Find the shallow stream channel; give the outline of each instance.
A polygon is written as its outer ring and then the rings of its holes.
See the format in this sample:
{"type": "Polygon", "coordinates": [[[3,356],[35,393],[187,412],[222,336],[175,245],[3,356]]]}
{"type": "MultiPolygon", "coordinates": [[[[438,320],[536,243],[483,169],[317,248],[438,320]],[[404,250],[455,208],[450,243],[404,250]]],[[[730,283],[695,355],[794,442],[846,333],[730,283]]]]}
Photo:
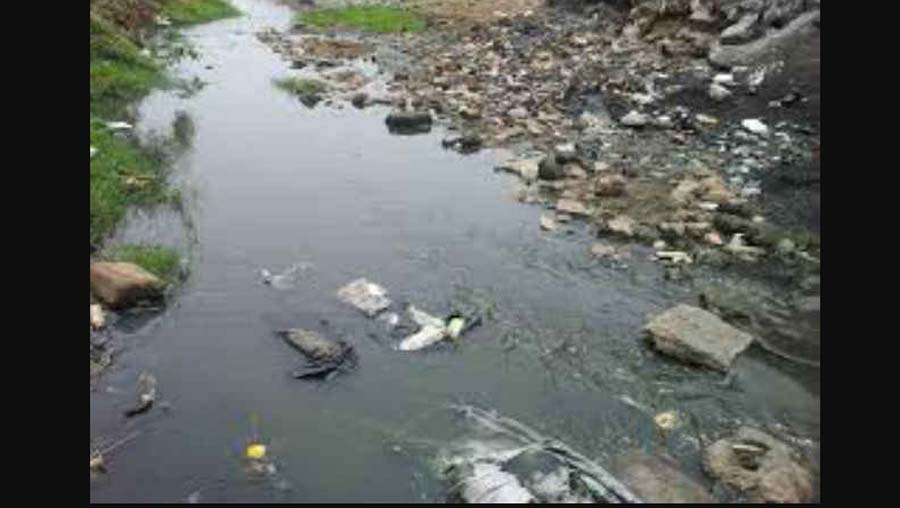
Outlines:
{"type": "Polygon", "coordinates": [[[653,353],[643,338],[647,316],[696,298],[689,290],[665,280],[659,265],[639,253],[621,264],[604,263],[590,256],[590,231],[575,222],[549,233],[537,227],[542,208],[515,201],[516,178],[493,170],[498,155],[487,149],[467,156],[442,148],[442,128],[420,135],[391,135],[385,124],[388,107],[306,106],[273,85],[273,79],[290,74],[290,65],[256,38],[259,30],[289,28],[293,11],[274,0],[233,0],[243,16],[184,30],[200,58],[179,63],[172,72],[208,83],[189,98],[170,91],[155,92],[140,105],[137,129],[142,136],[165,135],[179,113],[193,122],[193,140],[174,166],[172,177],[185,199],[181,214],[134,212],[112,241],[170,243],[185,255],[190,274],[163,311],[118,316],[113,330],[124,349],[90,391],[91,440],[136,435],[107,458],[108,472],[90,481],[93,502],[445,502],[448,488],[433,460],[456,425],[448,404],[472,404],[517,420],[601,463],[633,448],[674,456],[689,475],[708,483],[699,464],[704,445],[744,423],[799,438],[816,458],[819,429],[819,370],[790,365],[754,346],[740,357],[728,382],[721,373],[686,366],[653,353]],[[397,313],[408,303],[440,317],[460,305],[479,309],[483,322],[454,341],[418,351],[399,351],[385,321],[371,318],[336,298],[337,289],[362,276],[386,288],[397,313]],[[305,361],[274,332],[295,326],[348,342],[356,351],[357,365],[326,380],[294,379],[290,374],[305,361]],[[134,403],[137,378],[144,371],[158,379],[158,403],[146,414],[127,419],[122,412],[134,403]],[[243,460],[250,440],[265,442],[272,467],[263,475],[251,474],[243,460]],[[660,432],[653,416],[675,410],[685,423],[671,432],[660,432]],[[272,284],[263,284],[262,269],[276,276],[272,284]]]}

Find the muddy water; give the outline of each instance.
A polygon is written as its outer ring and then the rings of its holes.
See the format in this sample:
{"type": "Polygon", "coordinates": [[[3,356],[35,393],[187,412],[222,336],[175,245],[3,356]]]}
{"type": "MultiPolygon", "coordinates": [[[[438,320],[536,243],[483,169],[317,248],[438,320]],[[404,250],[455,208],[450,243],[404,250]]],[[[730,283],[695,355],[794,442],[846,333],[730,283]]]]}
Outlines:
{"type": "MultiPolygon", "coordinates": [[[[383,123],[386,109],[306,108],[271,85],[271,78],[288,74],[289,67],[253,36],[258,29],[287,27],[291,12],[267,0],[235,0],[246,16],[190,29],[185,34],[203,56],[176,69],[209,82],[201,92],[187,99],[164,91],[147,98],[141,109],[140,129],[145,133],[167,129],[178,110],[188,112],[196,127],[191,149],[180,158],[173,176],[183,186],[193,242],[185,248],[191,261],[191,276],[168,309],[152,318],[121,318],[119,336],[125,350],[91,393],[91,438],[123,436],[137,429],[139,436],[110,455],[109,473],[91,483],[92,501],[443,501],[444,489],[428,466],[429,453],[413,443],[432,442],[450,422],[429,416],[449,403],[464,402],[497,409],[602,461],[625,449],[667,450],[699,477],[699,443],[741,423],[783,425],[794,433],[817,439],[819,424],[818,373],[792,371],[761,351],[751,351],[739,362],[734,383],[723,386],[721,376],[656,358],[642,343],[640,329],[647,315],[694,296],[663,280],[657,268],[637,251],[626,267],[605,266],[589,259],[590,238],[574,224],[575,234],[541,232],[537,225],[540,208],[521,205],[509,197],[516,181],[492,171],[494,153],[463,156],[440,149],[441,132],[418,136],[390,136],[383,123]],[[396,303],[409,302],[438,315],[455,302],[481,302],[494,308],[491,317],[457,344],[417,353],[397,352],[383,325],[336,300],[336,289],[361,275],[384,285],[396,303]],[[359,355],[359,368],[325,383],[294,380],[288,374],[302,359],[271,332],[294,325],[353,343],[359,355]],[[248,475],[241,465],[242,447],[255,431],[267,444],[278,471],[262,480],[248,475]],[[144,370],[157,375],[160,404],[145,415],[126,421],[121,412],[133,401],[136,378],[144,370]],[[679,410],[691,423],[671,436],[658,435],[651,416],[662,410],[679,410]],[[260,284],[260,268],[277,273],[298,265],[289,284],[274,287],[260,284]]],[[[128,240],[174,238],[165,228],[136,214],[122,231],[128,240]]]]}

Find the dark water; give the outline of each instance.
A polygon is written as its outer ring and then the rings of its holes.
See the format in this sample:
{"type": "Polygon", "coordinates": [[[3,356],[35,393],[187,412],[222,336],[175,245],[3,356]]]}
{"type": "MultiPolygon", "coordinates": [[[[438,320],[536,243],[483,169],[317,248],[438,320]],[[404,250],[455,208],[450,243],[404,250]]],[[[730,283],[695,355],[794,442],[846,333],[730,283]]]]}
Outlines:
{"type": "MultiPolygon", "coordinates": [[[[285,27],[291,12],[266,0],[238,0],[246,16],[194,28],[185,33],[203,55],[199,61],[182,63],[178,72],[201,77],[210,84],[190,99],[161,92],[145,100],[139,125],[144,132],[166,129],[179,109],[189,113],[197,130],[190,150],[179,160],[174,177],[183,186],[190,232],[191,275],[172,305],[162,314],[119,336],[126,349],[91,393],[91,438],[114,438],[138,429],[142,434],[109,456],[109,473],[91,483],[91,501],[202,501],[443,501],[443,491],[426,464],[430,456],[410,443],[434,439],[449,422],[430,416],[450,402],[464,402],[492,408],[551,435],[602,461],[628,448],[665,449],[682,460],[686,469],[698,475],[698,437],[709,438],[743,423],[782,423],[799,434],[817,439],[819,426],[818,373],[791,373],[757,350],[740,359],[735,385],[720,387],[721,376],[658,359],[640,340],[645,316],[692,296],[664,282],[656,267],[638,254],[626,269],[600,265],[590,259],[588,235],[545,234],[538,229],[539,208],[518,204],[508,196],[516,181],[492,171],[494,156],[488,152],[466,157],[440,149],[441,134],[395,137],[385,130],[383,109],[307,109],[271,85],[271,78],[288,74],[288,66],[255,38],[254,32],[268,26],[285,27]],[[395,303],[410,302],[437,315],[448,311],[452,302],[489,302],[494,315],[457,344],[417,353],[396,352],[382,322],[371,320],[336,299],[337,288],[362,275],[386,287],[395,303]],[[358,369],[325,383],[295,381],[288,374],[302,359],[271,332],[289,326],[309,328],[354,344],[360,359],[358,369]],[[273,478],[250,478],[241,465],[242,447],[251,435],[252,414],[278,468],[273,478]],[[123,417],[141,370],[156,374],[162,406],[130,421],[123,417]],[[678,410],[695,423],[665,439],[656,434],[652,416],[662,410],[678,410]],[[260,284],[261,267],[277,273],[299,262],[304,266],[294,286],[280,289],[260,284]],[[644,411],[626,404],[621,397],[635,401],[644,411]]],[[[158,223],[134,215],[119,238],[178,241],[168,220],[158,223]]]]}

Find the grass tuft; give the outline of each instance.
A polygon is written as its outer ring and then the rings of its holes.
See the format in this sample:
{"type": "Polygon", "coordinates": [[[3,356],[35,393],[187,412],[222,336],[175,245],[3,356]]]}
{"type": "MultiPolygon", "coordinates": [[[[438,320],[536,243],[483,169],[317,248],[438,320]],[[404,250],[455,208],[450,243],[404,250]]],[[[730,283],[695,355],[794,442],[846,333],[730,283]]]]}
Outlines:
{"type": "Polygon", "coordinates": [[[169,283],[175,282],[180,274],[180,257],[176,251],[170,248],[157,245],[119,245],[109,249],[105,254],[104,258],[111,261],[127,262],[134,263],[160,278],[169,283]]]}
{"type": "Polygon", "coordinates": [[[241,15],[240,11],[225,0],[169,0],[163,5],[161,14],[171,20],[174,25],[188,25],[208,22],[241,15]]]}
{"type": "Polygon", "coordinates": [[[294,95],[300,96],[304,96],[320,94],[327,90],[327,84],[322,81],[314,79],[309,79],[293,77],[280,78],[273,81],[277,87],[294,95]]]}
{"type": "Polygon", "coordinates": [[[426,25],[424,19],[413,12],[397,6],[387,5],[354,5],[341,7],[316,9],[302,12],[298,15],[298,20],[303,23],[322,28],[335,28],[358,29],[364,31],[384,33],[418,32],[424,30],[426,25]]]}

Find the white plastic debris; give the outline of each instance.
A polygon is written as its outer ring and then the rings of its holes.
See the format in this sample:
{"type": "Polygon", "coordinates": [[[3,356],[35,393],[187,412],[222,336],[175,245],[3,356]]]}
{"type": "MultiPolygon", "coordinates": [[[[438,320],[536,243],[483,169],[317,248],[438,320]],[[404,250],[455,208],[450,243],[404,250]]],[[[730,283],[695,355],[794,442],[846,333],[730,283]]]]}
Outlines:
{"type": "Polygon", "coordinates": [[[725,86],[729,86],[734,85],[734,74],[727,74],[724,73],[720,74],[714,75],[713,82],[725,86]]]}
{"type": "Polygon", "coordinates": [[[133,129],[133,126],[127,122],[120,121],[118,122],[108,122],[105,124],[108,129],[114,131],[124,131],[133,129]]]}
{"type": "Polygon", "coordinates": [[[757,119],[746,119],[741,122],[744,129],[752,133],[760,135],[768,135],[769,131],[768,127],[761,121],[757,119]]]}
{"type": "Polygon", "coordinates": [[[351,282],[339,290],[337,295],[340,300],[353,306],[360,310],[370,317],[374,317],[379,313],[387,308],[391,305],[391,301],[387,296],[387,291],[382,287],[363,278],[351,282]]]}
{"type": "Polygon", "coordinates": [[[171,21],[165,17],[160,15],[158,15],[155,20],[155,22],[157,26],[166,27],[171,26],[171,21]]]}
{"type": "Polygon", "coordinates": [[[447,330],[445,327],[423,326],[418,332],[405,338],[399,345],[398,349],[401,351],[416,351],[437,343],[443,340],[447,335],[447,330]]]}
{"type": "Polygon", "coordinates": [[[660,251],[656,253],[656,257],[661,260],[669,261],[675,264],[685,263],[686,264],[692,264],[692,259],[690,255],[684,252],[680,251],[660,251]]]}
{"type": "Polygon", "coordinates": [[[447,332],[448,336],[452,339],[458,338],[461,334],[464,328],[465,324],[465,320],[460,317],[456,317],[449,320],[447,327],[447,332]]]}
{"type": "Polygon", "coordinates": [[[98,152],[98,151],[95,147],[91,146],[90,149],[90,157],[93,158],[98,152]]]}
{"type": "Polygon", "coordinates": [[[444,321],[419,309],[412,305],[408,305],[407,310],[412,320],[421,327],[425,327],[429,326],[437,328],[443,328],[446,326],[444,321]]]}
{"type": "Polygon", "coordinates": [[[535,499],[530,492],[521,485],[515,476],[502,470],[499,465],[490,463],[476,463],[473,467],[473,474],[465,480],[462,489],[462,494],[467,503],[528,503],[535,499]]]}

